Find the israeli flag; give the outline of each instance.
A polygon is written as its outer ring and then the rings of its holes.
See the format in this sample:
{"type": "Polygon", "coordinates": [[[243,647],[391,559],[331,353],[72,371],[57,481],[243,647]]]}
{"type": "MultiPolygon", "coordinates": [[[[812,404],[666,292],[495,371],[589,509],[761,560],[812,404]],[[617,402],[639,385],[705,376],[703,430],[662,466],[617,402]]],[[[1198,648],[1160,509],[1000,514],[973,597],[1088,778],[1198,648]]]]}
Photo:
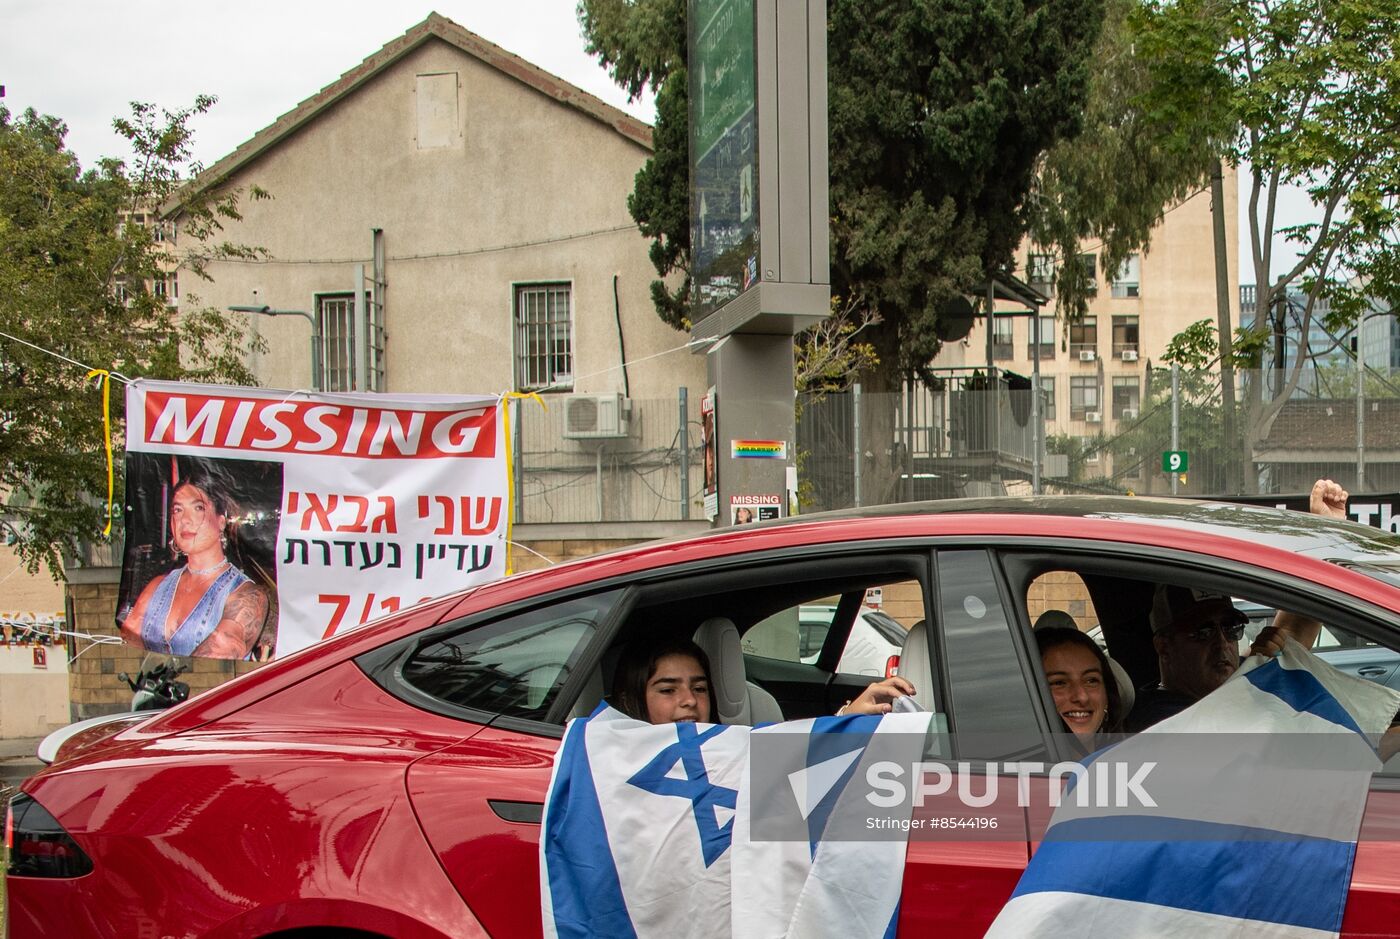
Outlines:
{"type": "Polygon", "coordinates": [[[541,842],[543,926],[546,937],[666,937],[714,937],[728,932],[730,901],[730,847],[736,804],[748,753],[749,727],[687,723],[654,725],[631,718],[604,705],[587,719],[571,721],[558,752],[544,814],[541,842]]]}
{"type": "MultiPolygon", "coordinates": [[[[925,712],[870,716],[828,717],[757,727],[751,734],[751,753],[774,753],[798,744],[800,760],[779,783],[769,768],[751,765],[751,786],[740,790],[734,838],[732,936],[748,939],[825,936],[851,939],[893,937],[896,929],[908,838],[907,827],[875,840],[861,830],[872,813],[865,781],[874,761],[890,761],[906,767],[920,760],[933,715],[925,712]],[[755,835],[755,817],[779,820],[795,816],[803,822],[799,839],[755,835]]],[[[891,812],[879,812],[883,822],[909,822],[913,800],[891,812]]]]}
{"type": "MultiPolygon", "coordinates": [[[[644,723],[604,705],[588,719],[571,722],[559,749],[544,812],[541,848],[543,929],[546,937],[801,937],[829,935],[850,939],[894,935],[908,833],[891,841],[822,840],[838,817],[870,814],[862,805],[864,770],[878,748],[882,759],[917,760],[932,716],[927,713],[818,719],[772,725],[757,730],[742,726],[644,723]],[[799,757],[782,779],[780,812],[797,819],[800,837],[779,841],[753,837],[752,745],[773,747],[780,732],[799,757]],[[875,739],[895,742],[895,749],[868,746],[875,739]]],[[[767,789],[766,774],[756,784],[767,789]]]]}
{"type": "Polygon", "coordinates": [[[1256,936],[1283,939],[1336,936],[1340,930],[1370,777],[1381,765],[1371,740],[1388,726],[1400,703],[1400,693],[1340,673],[1291,640],[1277,659],[1250,658],[1223,686],[1197,704],[1126,741],[1092,756],[1084,774],[1073,780],[1010,900],[987,934],[992,937],[1066,937],[1256,936]],[[1130,772],[1141,781],[1146,803],[1124,804],[1122,779],[1130,772]]]}

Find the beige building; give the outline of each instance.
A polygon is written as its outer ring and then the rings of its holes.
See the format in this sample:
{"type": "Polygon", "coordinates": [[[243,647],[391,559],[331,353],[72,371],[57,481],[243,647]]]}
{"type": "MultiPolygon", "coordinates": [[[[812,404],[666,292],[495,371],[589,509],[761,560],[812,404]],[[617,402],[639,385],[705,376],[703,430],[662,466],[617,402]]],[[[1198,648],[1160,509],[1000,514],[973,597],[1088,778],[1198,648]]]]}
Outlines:
{"type": "MultiPolygon", "coordinates": [[[[1097,291],[1082,322],[1070,323],[1056,315],[1046,258],[1026,244],[1019,252],[1016,276],[1053,298],[1041,313],[1040,380],[1045,393],[1047,435],[1072,435],[1092,441],[1101,434],[1110,437],[1137,421],[1146,398],[1145,379],[1149,363],[1159,364],[1170,340],[1189,325],[1203,319],[1216,320],[1215,271],[1210,193],[1206,190],[1166,210],[1147,249],[1115,273],[1103,271],[1094,245],[1085,245],[1081,261],[1093,267],[1097,291]]],[[[1029,316],[997,318],[992,345],[994,366],[1029,377],[1032,373],[1032,324],[1029,316]]],[[[1159,454],[1142,454],[1137,461],[1120,457],[1116,467],[1110,454],[1102,453],[1086,475],[1108,477],[1121,486],[1141,491],[1161,488],[1159,454]]],[[[1239,325],[1237,174],[1228,167],[1224,182],[1228,270],[1232,323],[1239,325]]],[[[934,365],[943,367],[987,367],[986,321],[979,317],[966,340],[947,344],[934,365]]],[[[1011,310],[1016,305],[1000,301],[998,310],[1011,310]]]]}
{"type": "Polygon", "coordinates": [[[701,389],[704,359],[676,349],[688,338],[657,319],[648,290],[655,273],[625,202],[636,174],[650,154],[651,127],[434,13],[286,114],[208,169],[201,179],[245,189],[241,221],[227,223],[226,237],[267,252],[259,262],[214,262],[211,283],[184,283],[181,305],[262,306],[310,314],[321,338],[319,375],[314,375],[307,319],[295,316],[249,318],[271,347],[250,364],[265,387],[344,389],[358,386],[354,335],[357,290],[363,291],[373,340],[367,388],[394,393],[493,393],[510,390],[605,393],[626,391],[634,398],[670,397],[682,383],[701,389]],[[272,194],[261,202],[245,195],[254,185],[272,194]],[[624,348],[627,359],[648,359],[623,372],[624,348]]]}

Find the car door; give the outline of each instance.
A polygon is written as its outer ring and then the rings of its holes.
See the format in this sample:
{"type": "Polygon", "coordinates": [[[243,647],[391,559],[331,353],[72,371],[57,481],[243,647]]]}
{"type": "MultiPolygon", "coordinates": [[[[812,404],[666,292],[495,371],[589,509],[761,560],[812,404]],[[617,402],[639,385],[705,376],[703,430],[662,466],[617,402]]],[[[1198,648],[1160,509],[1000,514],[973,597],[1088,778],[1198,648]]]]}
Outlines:
{"type": "Polygon", "coordinates": [[[614,590],[564,599],[513,612],[438,626],[422,637],[381,652],[364,664],[375,678],[411,704],[490,725],[468,739],[415,761],[406,772],[406,787],[421,829],[453,884],[485,929],[497,936],[536,936],[541,933],[538,852],[541,812],[563,726],[555,720],[559,692],[571,675],[584,667],[623,591],[614,590]]]}
{"type": "MultiPolygon", "coordinates": [[[[1241,609],[1265,611],[1250,618],[1270,622],[1275,609],[1297,610],[1326,624],[1315,651],[1328,662],[1341,653],[1338,647],[1363,645],[1367,661],[1385,661],[1400,644],[1400,617],[1350,600],[1344,573],[1337,567],[1335,584],[1327,582],[1333,571],[1296,577],[1285,571],[1252,571],[1214,559],[1159,551],[1150,558],[1133,559],[1118,547],[1115,555],[1088,552],[1064,556],[1064,569],[1075,570],[1091,583],[1119,577],[1139,595],[1150,594],[1154,582],[1178,583],[1218,592],[1230,591],[1241,609]],[[1319,589],[1331,588],[1331,594],[1322,594],[1319,589]]],[[[1393,758],[1371,781],[1355,855],[1342,930],[1342,936],[1393,935],[1400,912],[1400,758],[1393,758]]],[[[1032,850],[1037,848],[1051,818],[1048,780],[1043,775],[1031,779],[1029,822],[1032,850]]],[[[1011,554],[1003,560],[1012,570],[1025,561],[1011,554]]],[[[1026,567],[1043,566],[1048,555],[1040,555],[1026,567]]],[[[1149,638],[1145,621],[1138,624],[1144,643],[1149,638]]],[[[1287,778],[1269,779],[1269,785],[1287,786],[1287,778]]],[[[1015,572],[1009,578],[1013,585],[1027,579],[1015,572]]],[[[1129,637],[1121,629],[1115,633],[1119,642],[1129,637]]],[[[1374,679],[1354,668],[1349,674],[1374,679]]]]}
{"type": "Polygon", "coordinates": [[[947,753],[956,762],[967,762],[978,780],[973,795],[986,796],[995,785],[995,799],[986,807],[967,806],[961,797],[939,799],[915,810],[914,817],[924,821],[909,842],[898,936],[982,936],[1011,894],[1028,860],[1029,849],[1025,810],[1017,803],[1017,777],[1004,771],[1004,763],[1043,758],[1044,742],[1027,682],[1028,664],[1013,635],[1013,624],[993,556],[985,549],[940,550],[936,556],[936,629],[930,648],[931,666],[947,688],[947,753]]]}
{"type": "Polygon", "coordinates": [[[926,618],[926,592],[919,577],[891,579],[887,575],[871,581],[878,584],[885,608],[879,611],[866,605],[867,586],[862,585],[839,596],[821,597],[769,615],[746,630],[743,644],[747,674],[776,696],[788,719],[829,714],[857,696],[871,683],[882,680],[896,662],[909,627],[926,618]],[[790,625],[795,621],[797,626],[795,643],[790,625]]]}

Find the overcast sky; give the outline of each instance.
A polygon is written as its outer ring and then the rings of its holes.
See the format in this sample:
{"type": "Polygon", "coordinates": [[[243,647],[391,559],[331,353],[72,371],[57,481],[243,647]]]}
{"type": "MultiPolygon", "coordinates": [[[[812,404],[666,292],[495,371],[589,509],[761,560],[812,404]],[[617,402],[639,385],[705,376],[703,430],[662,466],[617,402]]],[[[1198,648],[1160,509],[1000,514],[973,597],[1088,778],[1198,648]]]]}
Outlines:
{"type": "Polygon", "coordinates": [[[128,102],[138,99],[168,108],[188,106],[199,93],[215,94],[220,102],[195,125],[195,157],[207,166],[434,11],[585,90],[649,122],[655,117],[651,99],[631,104],[595,60],[585,54],[573,0],[440,0],[422,4],[341,0],[242,0],[238,3],[182,0],[4,0],[3,26],[0,30],[0,83],[6,86],[5,104],[15,113],[28,107],[63,118],[70,128],[69,145],[85,166],[105,155],[124,155],[124,141],[110,129],[113,117],[129,113],[128,102]]]}
{"type": "MultiPolygon", "coordinates": [[[[102,156],[126,156],[124,141],[110,129],[113,117],[128,114],[133,99],[169,108],[188,106],[198,93],[214,94],[220,99],[211,112],[195,123],[195,158],[208,166],[434,11],[562,78],[650,123],[655,118],[652,98],[631,103],[583,48],[573,0],[440,0],[419,6],[358,0],[243,0],[239,3],[186,0],[5,0],[0,36],[0,83],[6,87],[4,103],[14,113],[29,107],[62,118],[69,126],[68,144],[86,167],[102,156]]],[[[1246,231],[1240,237],[1241,279],[1252,280],[1246,231]]],[[[1284,211],[1292,218],[1306,209],[1295,202],[1284,211]]],[[[1248,191],[1242,179],[1241,212],[1248,191]]]]}

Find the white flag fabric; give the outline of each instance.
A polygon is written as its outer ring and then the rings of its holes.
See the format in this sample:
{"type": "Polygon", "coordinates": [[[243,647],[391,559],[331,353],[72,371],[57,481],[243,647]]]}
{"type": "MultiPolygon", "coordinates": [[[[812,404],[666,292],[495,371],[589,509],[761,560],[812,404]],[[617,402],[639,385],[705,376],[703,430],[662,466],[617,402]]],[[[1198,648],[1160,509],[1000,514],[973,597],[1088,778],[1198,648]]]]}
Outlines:
{"type": "Polygon", "coordinates": [[[916,760],[931,717],[928,713],[830,718],[778,724],[762,728],[684,723],[651,725],[602,706],[590,718],[571,722],[558,752],[544,811],[541,852],[543,930],[546,937],[657,937],[767,937],[832,935],[850,939],[891,935],[896,920],[907,840],[821,842],[826,822],[859,795],[849,782],[863,777],[872,739],[895,732],[910,761],[916,760]],[[802,761],[786,778],[785,801],[803,820],[803,839],[780,842],[752,838],[751,745],[769,746],[780,732],[801,739],[802,761]]]}
{"type": "MultiPolygon", "coordinates": [[[[892,761],[907,767],[920,759],[933,714],[924,712],[876,716],[828,717],[770,725],[753,730],[750,747],[758,753],[777,735],[804,734],[808,738],[805,766],[788,774],[787,792],[773,785],[760,793],[746,786],[740,790],[734,840],[732,934],[747,939],[824,936],[846,939],[893,937],[896,929],[908,838],[854,840],[849,831],[824,839],[830,819],[860,820],[870,816],[867,787],[848,783],[865,779],[873,760],[892,761]],[[752,837],[754,805],[784,801],[791,796],[808,827],[807,841],[775,840],[752,837]],[[883,746],[869,746],[875,736],[883,746]]],[[[912,811],[912,800],[885,818],[907,822],[912,811]]]]}
{"type": "Polygon", "coordinates": [[[1012,897],[988,932],[988,937],[1271,937],[1277,939],[1336,936],[1340,929],[1370,776],[1381,765],[1368,735],[1381,734],[1397,711],[1400,695],[1381,686],[1341,674],[1291,640],[1277,659],[1248,659],[1229,681],[1197,704],[1126,741],[1094,755],[1086,773],[1066,793],[1012,897]],[[1110,762],[1151,769],[1146,786],[1154,804],[1124,807],[1093,770],[1110,762]]]}

